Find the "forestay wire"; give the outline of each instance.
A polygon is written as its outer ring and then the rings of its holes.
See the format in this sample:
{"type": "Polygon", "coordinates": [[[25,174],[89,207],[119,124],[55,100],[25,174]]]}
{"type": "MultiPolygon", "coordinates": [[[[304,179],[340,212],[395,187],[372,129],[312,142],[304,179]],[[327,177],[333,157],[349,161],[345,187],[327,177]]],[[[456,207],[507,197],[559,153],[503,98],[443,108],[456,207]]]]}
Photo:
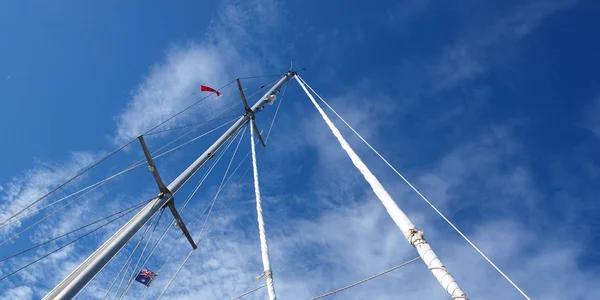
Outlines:
{"type": "Polygon", "coordinates": [[[527,299],[530,300],[530,297],[518,286],[489,258],[460,230],[430,201],[403,175],[394,167],[369,143],[339,114],[313,89],[299,76],[297,74],[296,77],[314,93],[320,100],[323,103],[364,143],[392,170],[415,192],[449,225],[475,250],[497,271],[519,292],[527,299]]]}

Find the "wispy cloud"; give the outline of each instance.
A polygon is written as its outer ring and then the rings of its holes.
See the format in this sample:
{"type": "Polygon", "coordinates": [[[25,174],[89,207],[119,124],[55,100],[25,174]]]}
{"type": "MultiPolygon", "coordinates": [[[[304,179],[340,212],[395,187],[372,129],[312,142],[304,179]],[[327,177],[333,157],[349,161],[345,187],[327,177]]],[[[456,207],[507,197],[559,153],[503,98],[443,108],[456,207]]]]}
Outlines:
{"type": "Polygon", "coordinates": [[[25,286],[21,286],[15,288],[9,289],[4,292],[2,296],[2,298],[7,299],[24,300],[28,299],[32,299],[33,295],[33,290],[29,287],[25,286]]]}
{"type": "MultiPolygon", "coordinates": [[[[69,179],[86,166],[93,162],[96,156],[90,152],[74,152],[65,163],[41,162],[35,167],[20,174],[15,176],[0,189],[1,200],[0,207],[0,220],[4,220],[26,206],[42,196],[58,185],[69,179]]],[[[13,226],[7,226],[2,230],[5,235],[8,229],[13,229],[21,223],[15,222],[13,226]]]]}
{"type": "MultiPolygon", "coordinates": [[[[211,23],[208,30],[201,41],[190,41],[182,46],[173,46],[167,51],[166,58],[152,67],[149,73],[134,91],[131,99],[124,110],[116,118],[117,128],[113,138],[114,142],[118,144],[135,137],[203,97],[199,92],[199,84],[207,84],[216,88],[224,85],[235,77],[262,75],[260,71],[278,59],[272,52],[273,47],[263,39],[271,28],[276,26],[279,14],[275,12],[278,6],[274,1],[259,0],[247,2],[237,1],[225,4],[221,11],[211,23]],[[270,61],[263,58],[270,57],[270,61]]],[[[213,101],[199,110],[195,110],[195,115],[207,116],[224,101],[213,101]]],[[[165,126],[166,128],[193,119],[194,114],[185,114],[165,126]]]]}
{"type": "Polygon", "coordinates": [[[585,111],[582,116],[583,122],[582,126],[590,131],[599,137],[600,137],[600,96],[591,101],[591,103],[585,111]]]}
{"type": "Polygon", "coordinates": [[[542,25],[544,21],[559,12],[575,5],[579,1],[563,0],[554,1],[538,1],[521,5],[514,9],[503,18],[493,21],[492,25],[470,34],[466,34],[465,38],[447,46],[443,53],[430,67],[430,71],[434,76],[433,81],[438,83],[438,89],[452,87],[460,83],[485,75],[490,67],[498,62],[502,64],[502,59],[498,59],[497,55],[500,55],[510,46],[529,35],[542,25]]]}
{"type": "MultiPolygon", "coordinates": [[[[361,279],[409,259],[416,255],[341,150],[315,113],[307,118],[279,128],[268,149],[272,161],[260,160],[264,190],[265,213],[276,284],[281,297],[306,299],[361,279]],[[282,187],[282,182],[294,182],[293,192],[282,187]],[[297,151],[310,151],[311,159],[297,156],[297,151]]],[[[565,290],[572,299],[587,299],[588,288],[595,285],[600,278],[578,264],[578,256],[583,247],[577,242],[564,243],[561,235],[541,234],[528,226],[531,221],[518,215],[535,216],[535,207],[544,201],[529,168],[520,155],[520,144],[511,134],[511,125],[499,125],[449,150],[425,167],[407,174],[444,211],[485,251],[535,299],[563,299],[565,290]]],[[[118,143],[133,137],[196,100],[198,84],[208,83],[217,87],[235,76],[271,63],[261,56],[271,50],[259,40],[245,37],[264,34],[277,23],[276,3],[269,1],[227,2],[213,22],[204,40],[170,48],[164,60],[152,67],[148,75],[134,91],[128,104],[116,118],[116,128],[111,140],[118,143]],[[247,30],[257,20],[263,25],[247,30]]],[[[176,288],[172,287],[167,296],[176,299],[224,299],[232,297],[263,283],[254,279],[262,270],[250,185],[233,201],[178,277],[176,288]]],[[[518,294],[404,185],[392,178],[386,169],[354,138],[348,138],[374,172],[384,178],[384,184],[428,238],[470,297],[485,299],[517,299],[518,294]]],[[[553,1],[523,6],[486,29],[448,47],[435,63],[434,77],[443,89],[484,75],[490,67],[488,51],[499,44],[517,41],[531,33],[548,17],[575,3],[553,1]]],[[[446,295],[420,261],[338,296],[337,299],[444,299],[446,295]]],[[[393,97],[355,93],[334,97],[331,101],[350,122],[373,143],[388,146],[392,138],[382,130],[401,108],[393,97]],[[357,106],[343,105],[346,100],[357,106]]],[[[105,240],[103,235],[79,248],[69,247],[50,260],[25,273],[4,292],[3,298],[39,298],[48,287],[35,290],[27,286],[44,276],[44,269],[60,269],[57,280],[74,268],[94,246],[105,240]]],[[[89,162],[90,158],[76,158],[57,174],[35,169],[3,186],[5,200],[12,203],[43,193],[89,162]]],[[[166,249],[177,247],[174,256],[145,296],[157,296],[190,248],[183,240],[176,244],[174,234],[168,236],[149,267],[154,268],[165,259],[166,249]]],[[[85,291],[84,297],[101,297],[121,265],[129,247],[85,291]]],[[[82,218],[72,218],[59,221],[39,230],[38,235],[62,232],[81,224],[82,218]]],[[[366,82],[357,84],[356,90],[372,91],[366,82]]],[[[194,210],[207,203],[203,198],[192,203],[194,210]]],[[[264,299],[263,290],[247,299],[264,299]]],[[[143,287],[137,283],[129,295],[135,295],[143,287]]]]}

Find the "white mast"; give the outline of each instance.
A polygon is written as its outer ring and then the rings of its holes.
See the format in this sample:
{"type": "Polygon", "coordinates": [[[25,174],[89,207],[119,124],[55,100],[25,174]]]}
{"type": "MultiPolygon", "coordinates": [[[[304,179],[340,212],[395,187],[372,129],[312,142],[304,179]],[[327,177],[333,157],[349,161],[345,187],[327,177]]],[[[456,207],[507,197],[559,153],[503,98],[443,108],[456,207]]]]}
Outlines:
{"type": "Polygon", "coordinates": [[[402,211],[376,178],[353,150],[313,97],[299,78],[294,76],[302,88],[308,96],[338,140],[343,149],[345,150],[355,166],[359,170],[370,185],[376,195],[382,203],[390,216],[399,228],[409,243],[416,248],[422,260],[432,272],[434,276],[446,291],[453,299],[458,299],[467,300],[468,298],[458,285],[452,276],[442,263],[425,239],[422,231],[417,230],[406,214],[402,211]]]}
{"type": "MultiPolygon", "coordinates": [[[[263,265],[263,274],[260,275],[265,277],[268,294],[270,300],[276,300],[276,297],[271,268],[269,254],[268,246],[267,242],[262,211],[258,174],[256,156],[254,137],[254,133],[251,129],[251,145],[255,192],[256,200],[256,205],[258,225],[262,259],[263,265]]],[[[254,128],[254,119],[249,120],[254,128]]]]}

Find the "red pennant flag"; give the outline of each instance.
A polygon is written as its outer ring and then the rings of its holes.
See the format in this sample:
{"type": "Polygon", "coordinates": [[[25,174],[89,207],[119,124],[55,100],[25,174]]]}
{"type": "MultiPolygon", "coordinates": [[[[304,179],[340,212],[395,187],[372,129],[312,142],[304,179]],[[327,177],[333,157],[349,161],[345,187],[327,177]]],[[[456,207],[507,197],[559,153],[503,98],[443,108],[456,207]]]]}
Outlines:
{"type": "Polygon", "coordinates": [[[212,88],[207,86],[201,85],[201,91],[213,92],[216,93],[217,96],[220,96],[221,94],[220,92],[212,88]]]}

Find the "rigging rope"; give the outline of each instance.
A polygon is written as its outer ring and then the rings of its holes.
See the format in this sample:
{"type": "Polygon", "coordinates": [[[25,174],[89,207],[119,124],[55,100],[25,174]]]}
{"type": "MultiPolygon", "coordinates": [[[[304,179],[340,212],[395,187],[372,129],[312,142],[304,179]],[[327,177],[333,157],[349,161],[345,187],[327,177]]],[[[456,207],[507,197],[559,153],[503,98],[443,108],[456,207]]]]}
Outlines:
{"type": "MultiPolygon", "coordinates": [[[[148,238],[144,247],[141,252],[137,262],[136,263],[134,267],[132,275],[129,280],[123,292],[119,298],[119,299],[123,299],[129,289],[135,278],[138,273],[138,268],[146,249],[148,245],[151,240],[152,236],[156,230],[156,226],[157,227],[164,212],[165,208],[163,207],[161,210],[153,229],[148,238]]],[[[144,262],[143,266],[145,264],[145,260],[144,262]]]]}
{"type": "Polygon", "coordinates": [[[234,152],[221,181],[216,193],[211,202],[210,207],[207,213],[206,218],[200,230],[200,233],[202,233],[209,218],[215,203],[223,187],[228,174],[229,170],[237,152],[241,143],[243,137],[247,128],[248,127],[244,127],[244,130],[242,134],[240,139],[239,139],[234,152]]]}
{"type": "MultiPolygon", "coordinates": [[[[188,197],[179,211],[182,212],[195,194],[199,188],[214,168],[221,158],[226,152],[235,139],[240,132],[239,129],[232,138],[228,142],[223,151],[219,154],[217,158],[198,183],[188,197]]],[[[168,231],[172,226],[175,220],[172,220],[165,229],[160,237],[151,250],[148,256],[142,265],[145,265],[151,257],[158,246],[162,241],[168,231]]],[[[156,273],[159,274],[162,269],[166,264],[170,258],[173,250],[175,249],[175,247],[171,247],[168,254],[166,255],[166,259],[156,273]]],[[[196,217],[194,221],[191,225],[190,228],[194,226],[202,215],[203,215],[207,208],[205,209],[197,219],[196,217]]],[[[147,288],[143,288],[136,298],[137,299],[141,297],[147,288]]],[[[231,178],[235,173],[239,167],[235,169],[232,174],[225,183],[226,184],[231,178]]],[[[174,244],[178,242],[181,238],[184,235],[182,234],[175,240],[174,244]]],[[[229,164],[232,162],[235,156],[235,151],[231,160],[229,164]]],[[[243,133],[240,139],[240,141],[243,137],[243,133]]],[[[218,191],[220,193],[221,186],[218,191]]],[[[199,242],[196,243],[198,246],[199,242]]],[[[237,153],[237,146],[236,151],[237,153]]],[[[239,147],[239,141],[238,144],[239,147]]]]}
{"type": "MultiPolygon", "coordinates": [[[[257,217],[261,249],[261,253],[263,265],[263,272],[268,290],[269,300],[276,300],[276,295],[273,280],[268,248],[265,231],[261,201],[256,155],[253,130],[250,129],[253,172],[254,176],[254,183],[256,203],[257,217]]],[[[254,120],[250,118],[250,123],[254,128],[254,120]]]]}
{"type": "Polygon", "coordinates": [[[145,229],[142,234],[139,241],[136,244],[130,254],[125,261],[106,292],[102,299],[107,298],[112,288],[118,279],[121,278],[121,280],[115,292],[115,297],[116,299],[124,279],[131,264],[133,256],[139,246],[145,238],[145,236],[150,227],[151,227],[149,222],[145,227],[145,229]],[[123,276],[120,275],[124,270],[123,276]]]}
{"type": "MultiPolygon", "coordinates": [[[[137,138],[134,138],[106,155],[97,161],[86,167],[75,175],[40,197],[35,200],[34,201],[10,216],[6,219],[0,222],[0,226],[4,224],[22,213],[34,205],[38,203],[63,187],[82,175],[86,173],[95,167],[115,154],[119,152],[137,140],[137,138]]],[[[213,95],[208,95],[204,97],[193,103],[179,112],[173,115],[168,118],[144,133],[142,135],[148,134],[157,128],[163,125],[174,118],[180,115],[194,106],[200,103],[213,95]]],[[[237,80],[232,80],[227,84],[218,89],[223,89],[235,82],[237,80]]]]}
{"type": "MultiPolygon", "coordinates": [[[[143,164],[145,160],[142,159],[128,168],[103,180],[62,198],[15,220],[13,219],[29,208],[38,203],[47,197],[104,161],[110,157],[128,146],[137,140],[137,138],[128,142],[105,156],[60,185],[28,205],[0,223],[0,228],[34,214],[44,209],[69,198],[90,188],[92,188],[98,185],[102,185],[106,182],[143,164]]],[[[153,152],[153,154],[163,149],[199,127],[209,122],[214,121],[221,115],[229,111],[234,108],[236,103],[234,103],[226,109],[212,118],[203,123],[195,124],[195,127],[153,152]]],[[[142,134],[143,135],[151,135],[159,132],[150,133],[154,130],[194,106],[213,95],[208,95],[189,106],[142,134]]],[[[247,98],[251,98],[262,90],[263,86],[247,98]]],[[[177,147],[159,155],[161,156],[179,148],[177,147]]],[[[225,88],[237,80],[234,80],[219,89],[225,88]]],[[[277,81],[274,81],[265,86],[270,86],[274,84],[277,81]]]]}
{"type": "Polygon", "coordinates": [[[408,261],[387,270],[367,278],[349,285],[327,293],[313,298],[310,300],[314,300],[324,298],[332,295],[342,291],[356,286],[376,278],[405,266],[418,260],[422,257],[418,256],[408,261]]]}
{"type": "Polygon", "coordinates": [[[0,259],[0,263],[1,263],[12,258],[20,255],[47,244],[60,239],[78,231],[86,228],[93,225],[119,214],[128,213],[132,210],[134,210],[148,203],[155,198],[149,200],[143,201],[127,208],[97,220],[75,229],[40,243],[26,249],[24,249],[18,252],[4,258],[0,259]]]}
{"type": "MultiPolygon", "coordinates": [[[[225,148],[219,155],[195,187],[186,200],[179,211],[181,214],[189,202],[195,194],[216,165],[227,150],[235,138],[232,138],[229,143],[225,148]]],[[[155,250],[162,241],[166,235],[168,231],[176,220],[172,220],[165,229],[156,243],[151,250],[143,264],[144,266],[153,254],[155,250]]],[[[165,265],[174,249],[175,248],[171,247],[169,253],[167,254],[167,258],[163,264],[156,273],[158,274],[164,265],[165,265]]],[[[184,235],[182,234],[177,238],[176,242],[184,235]]],[[[191,228],[197,221],[196,219],[189,228],[191,228]]],[[[205,211],[200,214],[200,218],[206,210],[206,207],[205,211]]]]}
{"type": "Polygon", "coordinates": [[[444,266],[441,261],[425,239],[422,231],[418,231],[408,217],[398,206],[384,188],[379,181],[358,156],[344,138],[307,89],[296,74],[296,79],[320,114],[329,128],[349,157],[354,165],[360,172],[371,187],[373,191],[381,202],[390,216],[404,235],[408,242],[416,248],[423,261],[434,276],[450,296],[456,299],[468,299],[456,282],[453,277],[444,266]]]}
{"type": "MultiPolygon", "coordinates": [[[[168,118],[152,128],[141,135],[145,135],[151,132],[155,129],[163,125],[174,118],[180,115],[194,106],[200,103],[213,95],[212,94],[204,97],[193,103],[179,112],[168,118]]],[[[237,81],[234,79],[225,85],[217,89],[217,90],[221,90],[232,84],[233,83],[237,81]]]]}
{"type": "Polygon", "coordinates": [[[156,159],[161,157],[190,143],[196,141],[196,140],[205,136],[237,120],[235,119],[232,120],[227,122],[213,129],[194,138],[170,149],[165,151],[162,153],[154,157],[154,159],[156,159]]]}
{"type": "MultiPolygon", "coordinates": [[[[47,215],[33,224],[6,240],[0,243],[1,246],[18,236],[34,227],[46,219],[57,213],[71,204],[110,181],[121,175],[138,167],[144,164],[145,159],[142,159],[123,170],[104,179],[70,194],[34,211],[19,218],[14,219],[10,222],[1,225],[0,228],[22,219],[26,217],[67,199],[82,192],[88,191],[47,215]]],[[[154,157],[155,160],[190,143],[215,131],[234,121],[234,119],[212,129],[205,133],[198,136],[187,142],[165,151],[154,157]]],[[[154,151],[151,153],[153,154],[159,151],[193,131],[200,126],[197,126],[154,151]]]]}
{"type": "Polygon", "coordinates": [[[29,263],[14,271],[0,278],[0,282],[1,281],[13,275],[34,264],[55,253],[76,242],[97,231],[105,227],[121,218],[134,211],[134,208],[126,213],[119,216],[96,228],[88,232],[69,242],[50,252],[29,263]]]}
{"type": "MultiPolygon", "coordinates": [[[[217,118],[201,122],[194,123],[163,130],[153,132],[145,135],[145,136],[149,136],[157,134],[176,130],[190,127],[195,126],[203,125],[207,124],[211,122],[238,117],[239,117],[239,113],[235,115],[231,115],[217,118]]],[[[236,104],[238,103],[233,103],[236,104]]]]}
{"type": "Polygon", "coordinates": [[[26,210],[34,205],[38,203],[77,178],[87,172],[107,159],[128,146],[136,140],[134,139],[121,146],[115,150],[109,153],[97,161],[85,168],[74,176],[53,189],[18,211],[1,222],[0,221],[0,225],[4,225],[7,222],[19,215],[26,210]]]}
{"type": "MultiPolygon", "coordinates": [[[[222,210],[231,199],[234,194],[238,191],[241,186],[241,182],[245,177],[249,170],[249,165],[245,172],[236,184],[236,187],[230,192],[228,196],[222,204],[215,216],[207,228],[204,235],[201,235],[196,243],[199,244],[208,233],[212,227],[215,221],[220,214],[222,210]]],[[[184,261],[170,280],[167,285],[157,299],[161,299],[185,264],[194,250],[191,250],[188,255],[184,261]]],[[[164,268],[164,263],[163,266],[164,268]]]]}
{"type": "MultiPolygon", "coordinates": [[[[214,223],[226,205],[228,204],[232,197],[239,189],[243,180],[247,174],[250,169],[251,165],[249,165],[243,174],[237,182],[234,189],[229,193],[227,197],[223,202],[209,225],[202,236],[201,234],[196,244],[199,245],[202,240],[207,236],[214,223]]],[[[169,288],[175,278],[186,263],[189,257],[194,250],[191,250],[187,257],[170,280],[167,285],[157,299],[161,299],[166,292],[169,288]]],[[[252,151],[249,151],[246,155],[238,165],[229,178],[227,182],[230,180],[252,151]]],[[[160,272],[167,262],[166,260],[157,273],[161,273],[160,272]]],[[[172,248],[167,258],[168,261],[173,248],[172,248]]],[[[259,154],[263,151],[264,147],[259,150],[259,154]]],[[[259,142],[254,142],[251,144],[255,145],[259,142]]]]}
{"type": "Polygon", "coordinates": [[[264,78],[281,77],[281,74],[276,74],[278,75],[265,75],[257,76],[243,77],[238,78],[240,79],[249,79],[264,78]]]}
{"type": "Polygon", "coordinates": [[[263,286],[260,286],[244,293],[234,298],[232,298],[232,300],[236,300],[241,298],[254,292],[257,291],[262,288],[266,287],[266,285],[261,285],[263,286]]]}
{"type": "MultiPolygon", "coordinates": [[[[229,202],[232,198],[232,197],[239,189],[243,180],[247,174],[250,169],[251,165],[249,165],[243,174],[237,182],[234,189],[230,192],[225,200],[224,200],[219,209],[203,234],[200,235],[196,244],[200,244],[201,241],[205,238],[223,209],[229,202]]],[[[172,277],[167,285],[157,299],[161,299],[168,289],[173,281],[175,279],[179,272],[186,263],[188,258],[194,250],[192,250],[179,268],[176,272],[172,277]]],[[[231,179],[237,170],[242,164],[245,160],[246,156],[242,162],[237,166],[232,175],[228,180],[231,179]]],[[[166,263],[166,261],[161,268],[162,269],[166,263]]]]}
{"type": "Polygon", "coordinates": [[[394,167],[369,143],[343,118],[316,92],[303,80],[300,76],[296,75],[321,101],[362,141],[391,169],[415,192],[441,217],[475,250],[520,293],[527,299],[530,300],[529,296],[519,287],[486,255],[460,230],[430,201],[403,175],[394,167]]]}

